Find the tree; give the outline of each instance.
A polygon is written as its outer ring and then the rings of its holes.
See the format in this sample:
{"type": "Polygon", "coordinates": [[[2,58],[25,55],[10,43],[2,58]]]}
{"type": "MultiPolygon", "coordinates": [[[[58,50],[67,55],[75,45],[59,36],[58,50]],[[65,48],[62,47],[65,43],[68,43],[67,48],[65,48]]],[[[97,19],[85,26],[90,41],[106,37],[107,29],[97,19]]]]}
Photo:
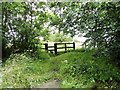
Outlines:
{"type": "Polygon", "coordinates": [[[85,26],[84,24],[84,29],[88,30],[88,31],[85,36],[88,38],[86,42],[86,44],[87,42],[89,47],[93,46],[97,49],[99,53],[109,57],[118,65],[120,64],[120,58],[119,60],[120,56],[119,57],[120,49],[120,36],[119,31],[120,33],[120,29],[119,25],[120,27],[119,21],[120,23],[120,10],[117,8],[120,8],[120,4],[117,2],[100,3],[96,3],[90,2],[92,3],[87,3],[81,7],[83,8],[82,15],[83,13],[82,19],[84,20],[85,26]]]}
{"type": "Polygon", "coordinates": [[[40,32],[43,28],[42,26],[46,21],[44,17],[44,19],[40,19],[46,15],[44,14],[46,13],[42,12],[35,11],[39,9],[34,9],[37,8],[36,6],[41,3],[39,3],[33,2],[35,3],[29,2],[2,2],[2,39],[3,43],[2,44],[3,58],[8,56],[12,53],[23,52],[31,51],[31,54],[35,54],[37,50],[37,47],[39,43],[39,36],[41,36],[40,32]]]}
{"type": "MultiPolygon", "coordinates": [[[[73,37],[75,34],[84,33],[86,34],[83,36],[88,38],[84,44],[87,46],[85,47],[94,48],[97,50],[98,50],[99,54],[104,55],[108,57],[114,61],[117,65],[120,64],[120,55],[119,57],[120,49],[120,22],[119,24],[120,20],[120,6],[119,2],[67,2],[61,3],[59,2],[57,7],[59,7],[58,11],[62,9],[63,9],[63,12],[61,16],[57,14],[56,14],[58,18],[55,19],[57,20],[53,20],[55,25],[59,25],[59,30],[63,30],[64,32],[65,33],[70,33],[73,37]],[[59,21],[59,17],[61,22],[57,23],[59,22],[56,23],[56,21],[59,21]]],[[[56,4],[52,3],[52,5],[54,8],[56,4]]]]}
{"type": "Polygon", "coordinates": [[[13,52],[18,52],[16,51],[23,52],[28,50],[32,50],[32,52],[36,52],[37,50],[36,46],[37,44],[36,43],[39,37],[42,36],[47,40],[49,38],[50,32],[50,27],[55,27],[57,31],[58,29],[59,35],[62,31],[64,35],[66,35],[70,34],[72,38],[75,34],[85,33],[85,35],[84,36],[88,38],[85,43],[86,47],[94,48],[99,51],[100,54],[103,55],[107,56],[111,59],[118,64],[120,64],[119,56],[120,50],[120,16],[120,6],[119,2],[51,2],[47,3],[43,2],[20,2],[18,3],[14,2],[10,2],[8,3],[4,2],[2,8],[2,16],[3,14],[2,23],[2,32],[3,38],[2,36],[3,44],[3,53],[4,51],[5,55],[7,50],[11,50],[13,52]],[[8,49],[8,44],[11,43],[12,47],[8,49]],[[46,28],[45,24],[48,24],[46,28]]]}

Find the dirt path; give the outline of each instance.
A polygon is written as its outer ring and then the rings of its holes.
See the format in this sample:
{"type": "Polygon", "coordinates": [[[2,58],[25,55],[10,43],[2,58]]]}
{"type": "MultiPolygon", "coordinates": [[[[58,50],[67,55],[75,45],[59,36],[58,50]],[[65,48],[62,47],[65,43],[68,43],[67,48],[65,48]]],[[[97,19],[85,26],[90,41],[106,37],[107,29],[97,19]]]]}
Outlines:
{"type": "Polygon", "coordinates": [[[50,80],[48,81],[39,87],[40,88],[59,88],[60,86],[60,81],[56,80],[50,80]]]}

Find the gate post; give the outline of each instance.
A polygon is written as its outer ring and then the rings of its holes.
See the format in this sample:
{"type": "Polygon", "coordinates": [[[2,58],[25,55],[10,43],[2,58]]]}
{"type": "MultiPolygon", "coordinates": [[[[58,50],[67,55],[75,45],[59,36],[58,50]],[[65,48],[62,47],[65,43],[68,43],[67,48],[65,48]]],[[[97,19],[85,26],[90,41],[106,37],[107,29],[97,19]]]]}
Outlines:
{"type": "Polygon", "coordinates": [[[54,50],[56,56],[57,53],[57,43],[54,43],[54,50]]]}
{"type": "Polygon", "coordinates": [[[73,42],[73,50],[75,50],[75,42],[73,42]]]}
{"type": "Polygon", "coordinates": [[[67,46],[65,42],[65,53],[67,50],[67,46]]]}
{"type": "Polygon", "coordinates": [[[48,43],[43,44],[45,45],[45,49],[48,53],[48,43]]]}

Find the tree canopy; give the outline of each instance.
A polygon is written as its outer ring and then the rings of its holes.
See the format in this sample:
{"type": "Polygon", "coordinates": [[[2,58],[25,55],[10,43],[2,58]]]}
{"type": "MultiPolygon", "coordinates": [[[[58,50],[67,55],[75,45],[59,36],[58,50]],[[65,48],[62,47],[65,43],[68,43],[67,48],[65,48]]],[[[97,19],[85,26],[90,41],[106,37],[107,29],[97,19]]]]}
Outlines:
{"type": "Polygon", "coordinates": [[[92,48],[94,48],[98,50],[100,54],[110,57],[115,63],[120,64],[119,56],[120,50],[120,3],[118,2],[3,2],[2,5],[2,30],[3,52],[3,56],[4,56],[10,53],[7,52],[23,52],[28,50],[32,50],[32,52],[36,52],[39,38],[41,36],[45,38],[45,40],[49,39],[50,32],[55,32],[55,30],[58,30],[58,33],[63,33],[63,35],[67,35],[69,34],[72,38],[74,35],[78,35],[82,33],[83,36],[88,38],[87,39],[85,43],[84,42],[85,47],[92,48]],[[50,29],[54,26],[54,30],[50,29]]]}

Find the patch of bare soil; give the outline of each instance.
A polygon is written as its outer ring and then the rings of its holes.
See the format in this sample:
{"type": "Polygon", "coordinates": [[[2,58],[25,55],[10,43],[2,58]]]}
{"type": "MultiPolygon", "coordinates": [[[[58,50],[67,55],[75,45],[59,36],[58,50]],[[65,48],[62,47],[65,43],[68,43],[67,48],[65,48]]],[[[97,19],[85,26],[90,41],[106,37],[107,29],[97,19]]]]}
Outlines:
{"type": "MultiPolygon", "coordinates": [[[[56,88],[60,88],[60,81],[58,80],[50,80],[40,86],[39,88],[56,88]]],[[[47,89],[45,89],[45,90],[46,90],[47,89]]]]}

